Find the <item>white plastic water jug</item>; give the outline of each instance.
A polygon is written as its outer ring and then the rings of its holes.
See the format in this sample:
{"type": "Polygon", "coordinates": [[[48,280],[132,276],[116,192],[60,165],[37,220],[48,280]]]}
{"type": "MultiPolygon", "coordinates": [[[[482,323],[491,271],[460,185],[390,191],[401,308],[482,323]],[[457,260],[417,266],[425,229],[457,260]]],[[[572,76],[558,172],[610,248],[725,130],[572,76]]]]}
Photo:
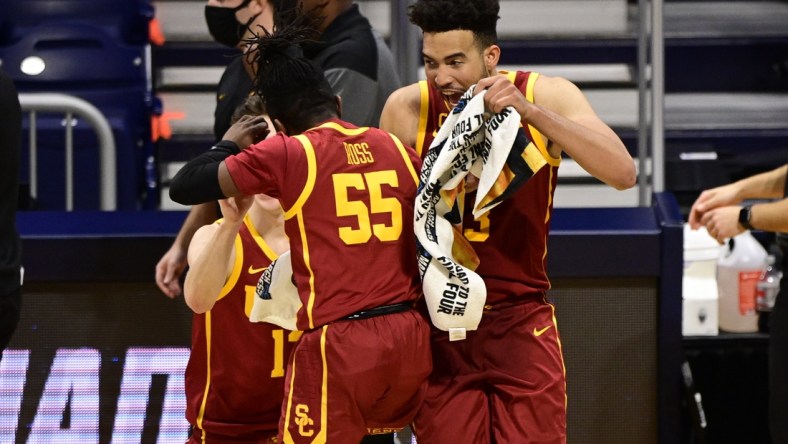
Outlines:
{"type": "Polygon", "coordinates": [[[718,261],[717,276],[719,299],[719,326],[721,330],[732,332],[758,332],[758,315],[756,309],[756,287],[763,269],[767,253],[758,241],[753,237],[748,230],[729,240],[728,247],[718,261]]]}
{"type": "Polygon", "coordinates": [[[701,227],[697,230],[692,230],[688,224],[684,224],[684,235],[683,255],[684,263],[683,298],[701,297],[713,299],[718,299],[718,291],[716,279],[716,269],[718,261],[723,253],[723,247],[719,245],[715,239],[709,235],[705,227],[701,227]]]}
{"type": "Polygon", "coordinates": [[[688,224],[684,224],[684,237],[683,254],[684,264],[682,286],[682,335],[718,335],[719,311],[717,276],[717,263],[723,252],[723,247],[712,237],[708,233],[705,226],[693,231],[688,224]]]}

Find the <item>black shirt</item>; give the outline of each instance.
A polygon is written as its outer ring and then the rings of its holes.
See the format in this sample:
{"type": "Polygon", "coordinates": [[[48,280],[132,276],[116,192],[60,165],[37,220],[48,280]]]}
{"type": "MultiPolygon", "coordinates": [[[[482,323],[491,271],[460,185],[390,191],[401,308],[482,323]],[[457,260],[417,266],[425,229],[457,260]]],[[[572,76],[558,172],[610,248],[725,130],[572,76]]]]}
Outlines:
{"type": "Polygon", "coordinates": [[[239,55],[229,64],[223,73],[217,88],[216,105],[214,116],[214,131],[215,141],[220,141],[225,133],[231,125],[231,119],[234,112],[244,101],[252,91],[253,81],[244,68],[243,56],[239,55]]]}
{"type": "Polygon", "coordinates": [[[373,30],[367,18],[362,15],[355,4],[334,19],[322,33],[318,42],[305,45],[304,55],[322,69],[335,94],[341,96],[343,105],[342,119],[359,126],[377,126],[384,105],[389,95],[401,85],[396,72],[392,53],[380,35],[373,30]]]}
{"type": "MultiPolygon", "coordinates": [[[[342,119],[359,126],[377,126],[384,105],[389,95],[400,86],[392,54],[382,37],[373,30],[367,18],[361,15],[357,5],[353,5],[333,20],[321,35],[317,42],[305,45],[304,55],[322,69],[335,94],[339,95],[343,102],[342,119]]],[[[214,136],[218,142],[229,127],[232,114],[253,90],[253,82],[245,69],[242,56],[238,56],[226,68],[220,80],[217,90],[217,103],[214,116],[214,136]]]]}

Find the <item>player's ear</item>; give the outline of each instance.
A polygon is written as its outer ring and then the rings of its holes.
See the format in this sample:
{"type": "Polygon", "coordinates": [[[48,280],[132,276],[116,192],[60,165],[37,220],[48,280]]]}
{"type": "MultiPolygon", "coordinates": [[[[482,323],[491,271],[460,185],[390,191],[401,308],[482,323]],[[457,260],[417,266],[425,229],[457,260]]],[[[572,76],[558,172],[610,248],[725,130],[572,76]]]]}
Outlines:
{"type": "Polygon", "coordinates": [[[500,55],[501,51],[499,45],[491,45],[484,50],[483,57],[484,62],[485,66],[487,72],[491,74],[495,74],[497,65],[498,65],[500,59],[500,55]]]}
{"type": "Polygon", "coordinates": [[[336,106],[337,112],[338,117],[341,118],[342,114],[342,100],[340,96],[339,95],[335,95],[336,106]]]}

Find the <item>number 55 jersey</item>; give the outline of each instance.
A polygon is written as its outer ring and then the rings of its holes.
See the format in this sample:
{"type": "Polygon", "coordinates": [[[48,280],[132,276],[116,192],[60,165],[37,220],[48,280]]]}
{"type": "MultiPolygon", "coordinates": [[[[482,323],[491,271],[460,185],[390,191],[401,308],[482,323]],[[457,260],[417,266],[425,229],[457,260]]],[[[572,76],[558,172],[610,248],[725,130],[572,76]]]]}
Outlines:
{"type": "Polygon", "coordinates": [[[292,264],[296,283],[303,306],[298,314],[297,326],[301,330],[309,330],[364,310],[416,300],[420,295],[413,228],[413,207],[421,162],[414,150],[404,146],[392,135],[376,128],[358,127],[338,119],[329,120],[292,138],[281,133],[226,159],[226,166],[237,188],[244,194],[263,193],[279,199],[285,212],[285,229],[290,241],[292,264]]]}

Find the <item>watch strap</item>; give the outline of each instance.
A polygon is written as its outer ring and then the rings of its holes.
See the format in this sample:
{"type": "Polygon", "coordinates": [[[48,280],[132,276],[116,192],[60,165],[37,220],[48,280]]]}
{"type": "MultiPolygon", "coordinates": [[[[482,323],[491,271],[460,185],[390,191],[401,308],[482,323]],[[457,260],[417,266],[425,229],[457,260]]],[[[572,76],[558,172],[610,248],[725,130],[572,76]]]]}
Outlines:
{"type": "Polygon", "coordinates": [[[748,230],[753,230],[753,227],[750,222],[751,216],[751,205],[747,205],[742,207],[739,213],[738,221],[741,226],[748,230]]]}

